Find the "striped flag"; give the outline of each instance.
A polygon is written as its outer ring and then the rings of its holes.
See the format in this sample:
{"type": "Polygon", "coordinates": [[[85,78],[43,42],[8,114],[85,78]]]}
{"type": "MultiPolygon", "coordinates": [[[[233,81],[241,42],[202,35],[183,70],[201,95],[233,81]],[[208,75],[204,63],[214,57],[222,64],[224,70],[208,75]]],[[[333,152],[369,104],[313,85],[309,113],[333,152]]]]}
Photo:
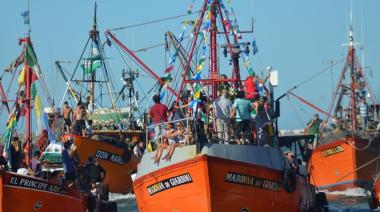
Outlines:
{"type": "Polygon", "coordinates": [[[101,67],[101,61],[99,59],[85,58],[87,59],[82,59],[81,66],[83,70],[86,74],[90,74],[96,69],[100,67],[101,67]]]}
{"type": "Polygon", "coordinates": [[[86,74],[90,74],[93,73],[94,70],[100,67],[101,67],[102,63],[101,61],[99,48],[98,43],[96,40],[93,40],[92,45],[91,53],[91,57],[89,58],[82,59],[81,64],[81,66],[83,70],[86,74]]]}

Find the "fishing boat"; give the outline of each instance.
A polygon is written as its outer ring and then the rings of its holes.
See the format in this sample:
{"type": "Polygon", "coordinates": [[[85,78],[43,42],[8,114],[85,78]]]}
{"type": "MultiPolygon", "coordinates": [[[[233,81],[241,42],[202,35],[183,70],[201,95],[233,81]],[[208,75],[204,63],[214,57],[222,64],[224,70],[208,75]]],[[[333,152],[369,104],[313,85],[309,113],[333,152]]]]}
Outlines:
{"type": "MultiPolygon", "coordinates": [[[[33,176],[27,176],[6,170],[1,170],[0,175],[0,211],[85,211],[87,207],[86,197],[73,187],[71,188],[65,187],[59,184],[53,179],[44,179],[33,176]]],[[[9,151],[11,137],[13,136],[19,119],[25,117],[26,123],[25,127],[26,131],[25,136],[26,140],[25,153],[25,162],[28,167],[31,163],[30,157],[32,150],[31,146],[32,140],[31,127],[32,105],[36,111],[37,118],[41,118],[41,104],[39,99],[39,95],[35,89],[36,84],[41,80],[41,73],[29,34],[29,30],[28,36],[18,41],[23,45],[23,50],[21,54],[7,70],[12,72],[23,63],[23,67],[19,73],[17,99],[12,107],[8,111],[8,117],[7,128],[2,138],[6,141],[5,149],[9,157],[12,157],[9,151]]],[[[1,89],[3,100],[8,109],[8,100],[3,98],[6,97],[3,89],[1,89]]]]}
{"type": "MultiPolygon", "coordinates": [[[[195,143],[176,147],[171,159],[153,162],[157,151],[144,154],[138,168],[134,182],[134,190],[139,211],[281,211],[285,209],[289,211],[306,211],[322,207],[323,194],[317,195],[316,189],[308,181],[307,177],[291,172],[289,163],[278,146],[237,145],[212,142],[212,137],[207,138],[202,131],[204,121],[200,124],[199,117],[205,117],[198,110],[199,116],[189,117],[186,121],[182,120],[177,121],[187,123],[187,129],[191,129],[189,122],[195,128],[193,134],[195,143]]],[[[171,88],[170,80],[155,79],[164,85],[164,92],[170,91],[180,102],[185,83],[189,84],[194,93],[194,99],[189,105],[195,109],[201,91],[206,92],[211,99],[217,98],[218,85],[222,83],[231,83],[233,88],[238,91],[243,89],[240,77],[239,57],[243,57],[247,60],[245,53],[249,52],[248,43],[239,42],[241,36],[236,23],[232,25],[230,13],[221,0],[204,0],[199,15],[191,30],[193,36],[189,53],[181,57],[183,48],[181,42],[184,38],[184,31],[174,44],[175,48],[174,53],[166,70],[166,76],[170,77],[176,57],[180,57],[183,73],[176,75],[182,77],[177,91],[171,88]],[[231,57],[232,77],[225,79],[220,78],[217,50],[217,34],[221,34],[228,43],[221,46],[224,50],[226,56],[228,52],[231,57]],[[209,67],[208,79],[202,79],[202,67],[209,67]],[[210,64],[205,65],[206,51],[210,45],[210,64]],[[196,64],[192,62],[192,57],[200,59],[196,64]],[[221,20],[221,30],[218,31],[218,20],[221,20]],[[189,78],[187,74],[194,70],[193,77],[189,78]]],[[[140,65],[153,76],[158,76],[145,64],[109,30],[105,33],[140,65]]],[[[248,71],[253,71],[247,61],[245,65],[248,71]]],[[[277,137],[272,135],[269,140],[277,142],[277,137]]],[[[190,21],[184,21],[184,30],[190,21]]],[[[269,126],[276,128],[274,122],[270,122],[269,126]]],[[[170,150],[163,150],[164,156],[170,150]]],[[[193,3],[188,7],[193,9],[193,3]]],[[[270,99],[273,103],[273,94],[270,99]]]]}
{"type": "MultiPolygon", "coordinates": [[[[69,92],[69,100],[74,101],[75,105],[87,103],[86,107],[88,114],[87,120],[93,120],[93,131],[91,136],[85,136],[81,133],[64,136],[64,141],[72,139],[78,150],[80,164],[85,164],[89,156],[93,156],[97,158],[100,164],[106,171],[106,176],[103,182],[108,185],[110,192],[125,194],[132,192],[133,188],[132,183],[131,174],[136,171],[139,158],[130,152],[130,145],[144,139],[144,132],[138,127],[134,118],[133,114],[137,107],[136,103],[133,99],[135,96],[133,85],[134,74],[127,72],[123,73],[123,78],[125,85],[120,93],[127,87],[129,91],[129,103],[128,107],[116,107],[116,100],[120,97],[114,98],[113,92],[114,88],[109,77],[108,68],[104,54],[103,46],[100,40],[99,32],[97,28],[96,3],[95,7],[93,27],[89,34],[89,38],[75,69],[71,74],[70,79],[65,75],[61,63],[57,60],[56,65],[67,85],[66,91],[61,103],[62,105],[67,92],[69,92]],[[110,107],[104,106],[97,96],[95,96],[96,88],[95,84],[101,86],[106,85],[111,105],[110,107]],[[80,74],[83,78],[74,80],[80,63],[85,74],[80,74]],[[86,90],[84,93],[76,92],[74,84],[81,86],[78,90],[86,90]],[[89,56],[86,58],[82,56],[89,49],[89,56]],[[87,102],[82,101],[82,96],[87,97],[87,102]],[[104,79],[100,79],[101,74],[104,79]],[[86,48],[89,44],[90,48],[86,48]]],[[[103,96],[100,90],[99,96],[103,96]]]]}
{"type": "Polygon", "coordinates": [[[372,187],[367,189],[366,192],[368,203],[370,209],[375,209],[379,207],[380,205],[380,181],[378,177],[377,175],[377,179],[376,177],[372,187]]]}
{"type": "Polygon", "coordinates": [[[349,31],[348,50],[343,68],[334,94],[333,103],[326,114],[327,118],[326,122],[331,119],[334,128],[324,133],[312,153],[309,166],[312,183],[322,189],[335,190],[343,190],[354,187],[371,187],[374,177],[379,173],[380,165],[379,161],[380,157],[380,134],[377,128],[379,112],[379,106],[375,100],[374,93],[371,89],[366,79],[363,66],[359,63],[354,42],[353,27],[351,26],[349,31]]]}

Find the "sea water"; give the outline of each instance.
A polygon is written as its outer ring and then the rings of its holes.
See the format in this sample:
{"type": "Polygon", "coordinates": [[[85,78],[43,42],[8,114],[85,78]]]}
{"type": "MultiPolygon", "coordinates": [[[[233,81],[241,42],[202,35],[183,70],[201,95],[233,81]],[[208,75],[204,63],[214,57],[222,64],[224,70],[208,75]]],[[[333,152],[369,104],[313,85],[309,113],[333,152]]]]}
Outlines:
{"type": "MultiPolygon", "coordinates": [[[[370,212],[371,210],[369,209],[366,195],[365,190],[360,188],[354,188],[352,189],[348,189],[344,191],[335,192],[331,192],[325,191],[329,202],[329,208],[331,212],[370,212]]],[[[110,200],[117,202],[119,212],[136,212],[138,211],[136,203],[135,195],[131,194],[124,195],[118,194],[114,194],[110,193],[110,200]]],[[[380,212],[380,209],[374,211],[380,212]]]]}

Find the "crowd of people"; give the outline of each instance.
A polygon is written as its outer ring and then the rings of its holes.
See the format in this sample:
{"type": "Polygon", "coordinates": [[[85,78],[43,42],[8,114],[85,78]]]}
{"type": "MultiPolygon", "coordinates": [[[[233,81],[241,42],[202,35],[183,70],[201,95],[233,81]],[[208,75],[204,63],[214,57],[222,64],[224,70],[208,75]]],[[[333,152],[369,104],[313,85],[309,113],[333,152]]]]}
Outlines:
{"type": "MultiPolygon", "coordinates": [[[[160,95],[153,96],[154,105],[150,109],[148,116],[148,120],[154,125],[150,128],[154,133],[150,133],[150,140],[158,151],[153,159],[155,163],[159,162],[163,150],[168,149],[167,153],[162,159],[170,160],[176,147],[194,143],[195,137],[198,142],[204,143],[207,142],[215,142],[227,144],[250,144],[264,146],[268,146],[272,145],[272,126],[269,111],[269,105],[267,96],[255,89],[247,88],[244,90],[234,91],[228,82],[223,82],[219,84],[218,91],[219,96],[213,100],[202,94],[198,100],[196,106],[192,105],[192,99],[189,91],[185,92],[182,98],[182,104],[176,101],[173,102],[169,109],[165,104],[161,103],[160,95]],[[187,118],[192,121],[186,121],[187,118]],[[183,124],[188,123],[186,127],[183,124]]],[[[257,79],[250,77],[248,81],[254,81],[257,79]]]]}

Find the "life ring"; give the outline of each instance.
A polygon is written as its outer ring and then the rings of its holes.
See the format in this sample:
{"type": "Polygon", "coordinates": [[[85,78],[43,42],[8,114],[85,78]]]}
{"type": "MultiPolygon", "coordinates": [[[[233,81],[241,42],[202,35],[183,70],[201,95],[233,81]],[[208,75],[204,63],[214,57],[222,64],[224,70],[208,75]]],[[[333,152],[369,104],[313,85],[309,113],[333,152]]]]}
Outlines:
{"type": "Polygon", "coordinates": [[[130,161],[131,157],[131,152],[127,149],[126,148],[123,155],[123,159],[124,163],[126,163],[130,161]]]}
{"type": "Polygon", "coordinates": [[[368,203],[370,209],[376,209],[378,206],[377,199],[376,201],[376,196],[374,190],[370,189],[372,190],[366,190],[366,194],[368,203]]]}
{"type": "Polygon", "coordinates": [[[285,169],[281,174],[281,182],[283,187],[286,192],[291,193],[295,191],[296,190],[297,182],[296,177],[296,173],[290,169],[285,169]]]}

